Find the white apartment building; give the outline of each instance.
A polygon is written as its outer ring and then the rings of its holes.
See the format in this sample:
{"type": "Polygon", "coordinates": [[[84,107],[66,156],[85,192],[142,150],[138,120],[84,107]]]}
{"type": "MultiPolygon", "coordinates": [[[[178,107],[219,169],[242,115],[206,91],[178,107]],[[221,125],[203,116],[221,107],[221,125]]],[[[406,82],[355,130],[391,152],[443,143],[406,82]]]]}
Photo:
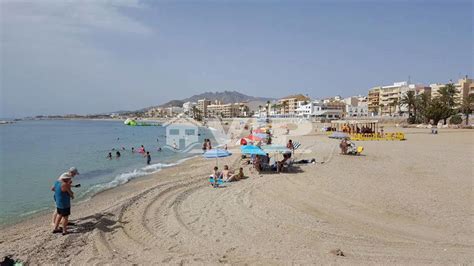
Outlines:
{"type": "Polygon", "coordinates": [[[362,103],[360,102],[356,105],[346,105],[345,116],[348,117],[365,117],[369,116],[368,105],[367,103],[362,103]]]}
{"type": "Polygon", "coordinates": [[[193,111],[193,107],[197,106],[197,103],[195,102],[185,102],[182,107],[183,108],[183,112],[186,113],[191,114],[193,111]]]}
{"type": "Polygon", "coordinates": [[[296,114],[297,116],[306,118],[315,117],[327,119],[338,119],[342,117],[344,111],[339,108],[326,104],[318,100],[317,100],[304,104],[306,102],[302,101],[298,102],[298,106],[296,109],[296,114]]]}

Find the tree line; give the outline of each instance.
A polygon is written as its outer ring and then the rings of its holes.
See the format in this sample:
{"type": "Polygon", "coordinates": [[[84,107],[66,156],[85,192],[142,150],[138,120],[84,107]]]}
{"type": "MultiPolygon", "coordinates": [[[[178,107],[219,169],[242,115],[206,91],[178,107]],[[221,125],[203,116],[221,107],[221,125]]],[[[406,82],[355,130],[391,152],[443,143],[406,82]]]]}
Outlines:
{"type": "Polygon", "coordinates": [[[474,100],[474,94],[471,94],[459,101],[459,94],[454,85],[451,83],[439,89],[439,95],[432,98],[429,93],[424,93],[416,95],[414,91],[408,91],[406,95],[403,96],[400,103],[403,105],[407,106],[409,117],[407,121],[411,124],[418,123],[431,123],[434,125],[438,124],[441,119],[445,125],[449,117],[449,122],[453,124],[462,124],[462,118],[460,114],[464,114],[466,117],[466,126],[469,122],[469,114],[471,114],[473,110],[474,100]]]}

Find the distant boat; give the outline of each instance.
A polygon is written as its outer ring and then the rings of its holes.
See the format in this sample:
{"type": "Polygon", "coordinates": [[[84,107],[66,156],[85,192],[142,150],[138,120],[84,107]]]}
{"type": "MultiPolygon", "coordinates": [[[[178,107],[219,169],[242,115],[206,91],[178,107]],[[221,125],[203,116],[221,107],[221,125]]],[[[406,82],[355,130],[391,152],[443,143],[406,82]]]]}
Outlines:
{"type": "Polygon", "coordinates": [[[11,121],[0,120],[0,124],[12,124],[15,122],[11,121]]]}

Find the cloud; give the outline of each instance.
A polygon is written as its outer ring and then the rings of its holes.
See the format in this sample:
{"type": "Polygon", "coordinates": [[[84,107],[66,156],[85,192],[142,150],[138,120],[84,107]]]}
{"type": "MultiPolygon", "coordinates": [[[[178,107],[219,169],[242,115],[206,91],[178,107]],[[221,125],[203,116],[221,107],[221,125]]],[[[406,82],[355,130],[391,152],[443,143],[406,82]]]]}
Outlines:
{"type": "Polygon", "coordinates": [[[25,2],[19,1],[2,1],[2,27],[6,27],[24,25],[35,25],[43,29],[48,29],[66,33],[83,32],[97,30],[143,34],[151,34],[151,29],[139,22],[123,14],[120,9],[137,9],[144,8],[136,1],[55,1],[29,1],[25,2]]]}
{"type": "Polygon", "coordinates": [[[92,113],[98,110],[107,110],[121,107],[118,96],[112,93],[110,97],[106,98],[109,91],[122,92],[139,76],[140,67],[126,62],[123,56],[114,52],[113,48],[120,47],[120,43],[113,43],[117,40],[139,40],[153,36],[153,29],[145,24],[126,15],[127,11],[147,8],[134,1],[33,1],[29,2],[13,1],[0,1],[0,8],[0,50],[0,91],[0,116],[20,116],[36,114],[67,113],[92,113]],[[91,97],[102,91],[103,95],[91,97]],[[71,105],[70,99],[74,99],[75,104],[71,105]]]}

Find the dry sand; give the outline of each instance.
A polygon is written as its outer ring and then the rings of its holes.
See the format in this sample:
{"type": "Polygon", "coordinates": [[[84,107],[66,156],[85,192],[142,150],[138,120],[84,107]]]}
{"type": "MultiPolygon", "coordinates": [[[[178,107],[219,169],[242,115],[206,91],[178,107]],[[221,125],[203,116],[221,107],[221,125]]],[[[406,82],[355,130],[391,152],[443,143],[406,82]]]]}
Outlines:
{"type": "MultiPolygon", "coordinates": [[[[319,163],[300,166],[295,173],[257,175],[244,168],[250,178],[230,184],[227,188],[213,189],[206,180],[214,161],[197,158],[178,166],[99,194],[87,202],[73,206],[71,218],[78,224],[70,235],[51,234],[50,215],[43,215],[1,230],[0,256],[10,255],[30,264],[59,263],[86,264],[160,264],[165,263],[178,264],[329,264],[472,264],[474,251],[473,214],[473,165],[474,131],[441,129],[439,135],[430,135],[426,129],[405,129],[408,140],[403,142],[357,142],[365,147],[364,156],[343,156],[338,153],[338,142],[318,133],[292,138],[301,142],[308,152],[297,154],[296,158],[316,158],[319,163]],[[336,255],[338,248],[345,256],[336,255]]],[[[239,155],[233,156],[219,161],[235,167],[239,165],[239,155]]]]}

